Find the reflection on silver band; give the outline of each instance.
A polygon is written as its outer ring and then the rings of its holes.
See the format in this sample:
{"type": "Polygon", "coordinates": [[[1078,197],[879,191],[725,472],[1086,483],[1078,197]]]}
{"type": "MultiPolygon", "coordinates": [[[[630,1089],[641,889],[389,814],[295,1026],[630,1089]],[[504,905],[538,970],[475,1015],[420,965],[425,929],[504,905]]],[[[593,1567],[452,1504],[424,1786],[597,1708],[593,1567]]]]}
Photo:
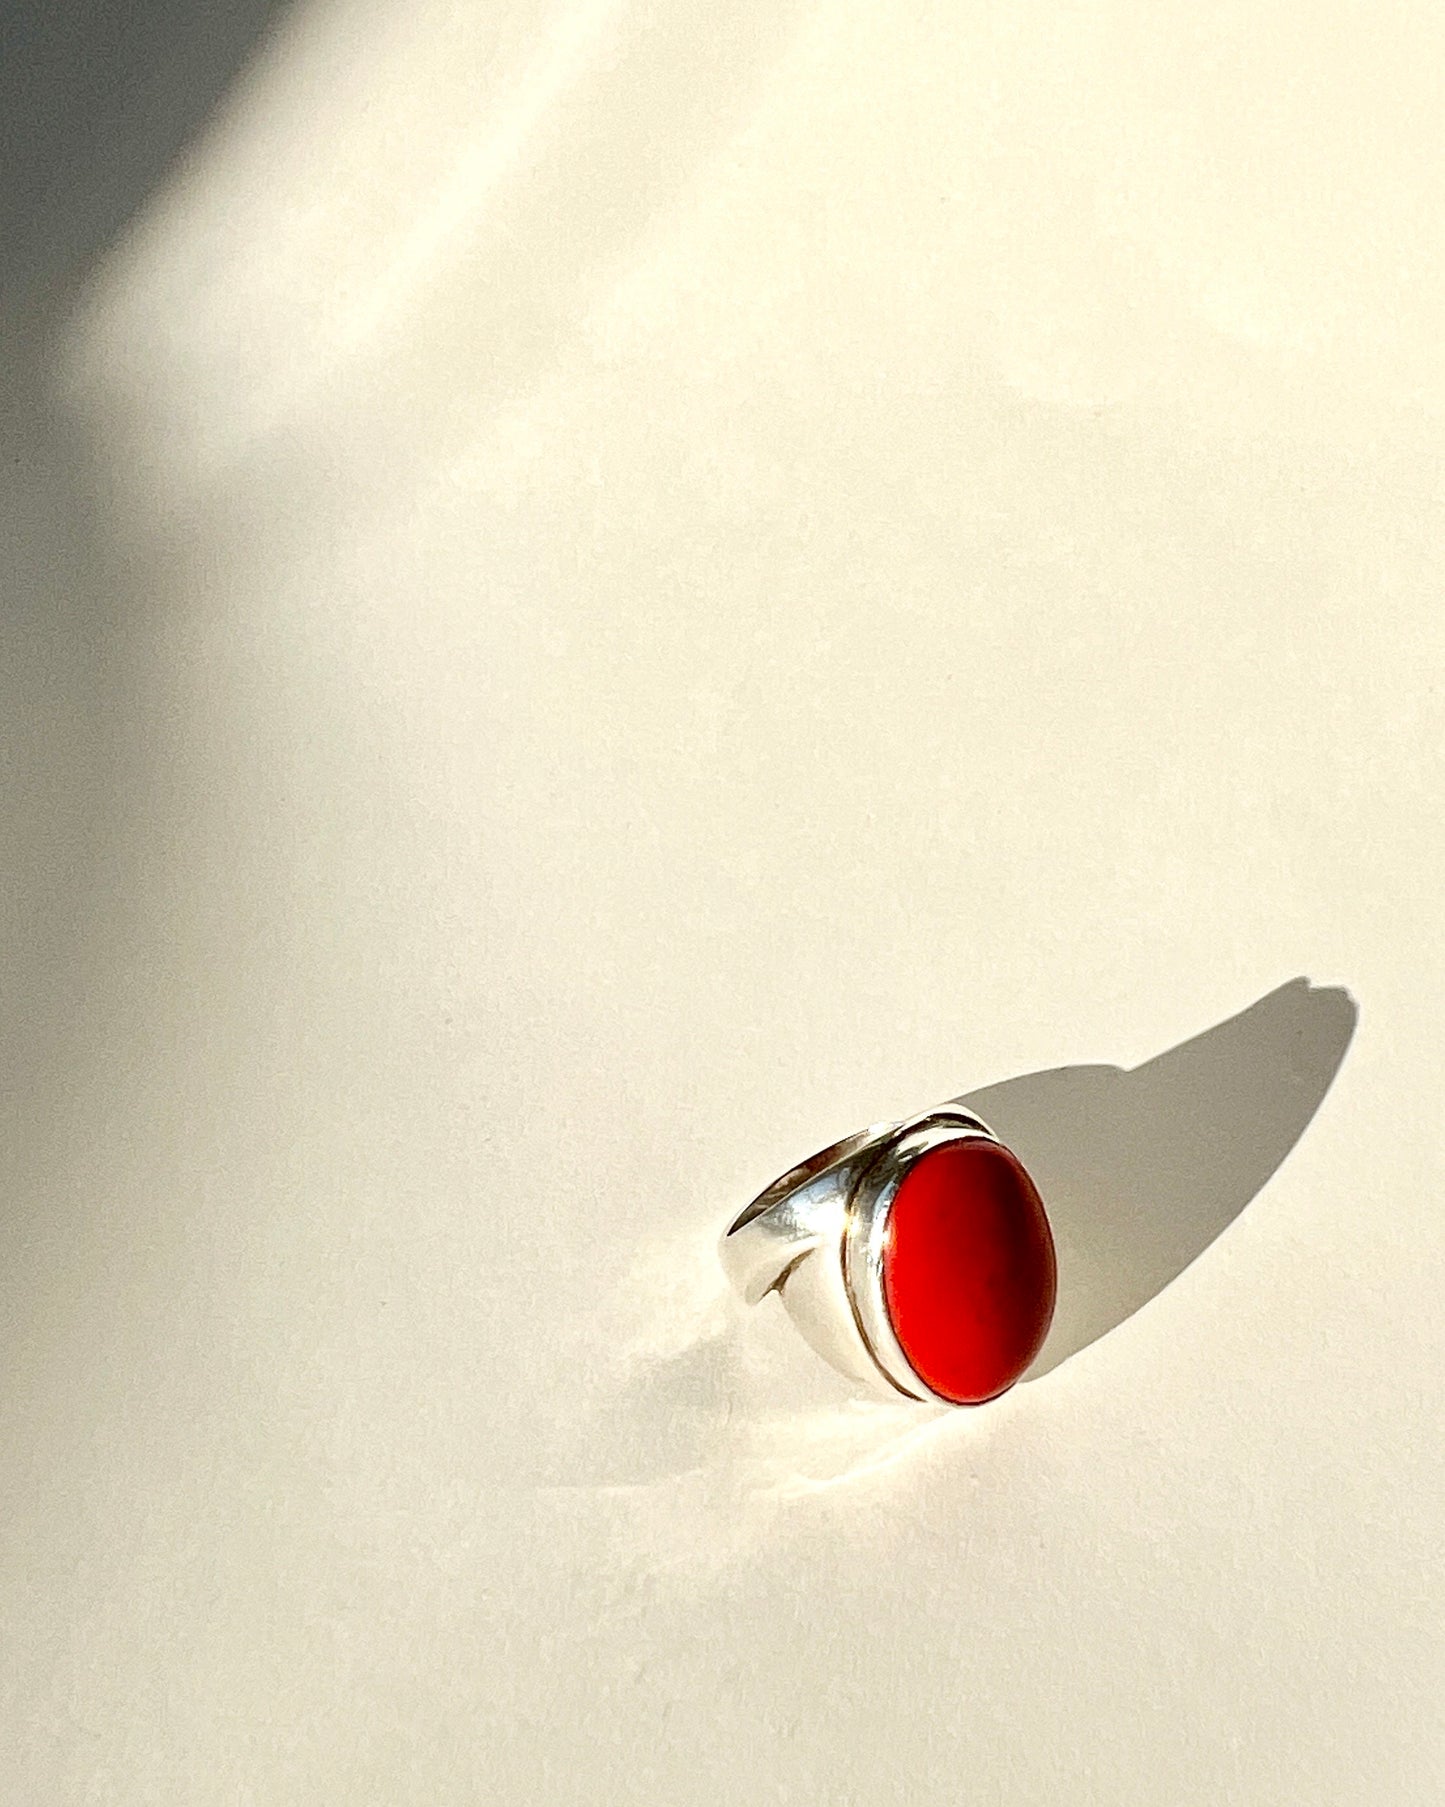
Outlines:
{"type": "Polygon", "coordinates": [[[886,1305],[882,1275],[891,1207],[905,1175],[920,1156],[953,1141],[997,1138],[976,1115],[957,1106],[945,1105],[897,1123],[875,1125],[840,1141],[780,1176],[739,1213],[721,1241],[721,1258],[730,1281],[748,1304],[755,1304],[775,1289],[805,1339],[823,1358],[850,1377],[898,1396],[949,1405],[917,1375],[898,1341],[886,1305]]]}

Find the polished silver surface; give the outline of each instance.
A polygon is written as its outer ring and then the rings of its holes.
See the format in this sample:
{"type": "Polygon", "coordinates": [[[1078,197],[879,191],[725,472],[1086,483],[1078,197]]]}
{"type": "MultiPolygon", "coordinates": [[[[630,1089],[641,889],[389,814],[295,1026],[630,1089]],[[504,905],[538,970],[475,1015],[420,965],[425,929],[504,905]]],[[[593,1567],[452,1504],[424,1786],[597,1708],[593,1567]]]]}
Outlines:
{"type": "Polygon", "coordinates": [[[899,1122],[874,1125],[836,1143],[780,1176],[739,1213],[721,1241],[721,1259],[730,1281],[748,1304],[756,1304],[774,1289],[803,1336],[822,1357],[851,1378],[886,1393],[939,1404],[953,1404],[932,1391],[912,1368],[893,1330],[882,1286],[890,1209],[906,1173],[921,1155],[952,1141],[997,1137],[975,1114],[950,1103],[899,1122]]]}

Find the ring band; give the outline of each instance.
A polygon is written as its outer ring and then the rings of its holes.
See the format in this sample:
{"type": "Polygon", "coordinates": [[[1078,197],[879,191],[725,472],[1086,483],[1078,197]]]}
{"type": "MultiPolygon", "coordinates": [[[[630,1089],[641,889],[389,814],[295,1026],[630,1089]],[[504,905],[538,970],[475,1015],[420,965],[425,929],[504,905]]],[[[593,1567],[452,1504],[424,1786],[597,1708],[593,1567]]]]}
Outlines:
{"type": "Polygon", "coordinates": [[[895,1123],[876,1125],[843,1139],[780,1176],[737,1215],[720,1243],[724,1270],[747,1304],[756,1304],[774,1289],[810,1346],[843,1373],[864,1384],[912,1399],[950,1405],[975,1405],[997,1396],[1018,1381],[1040,1350],[1051,1320],[1057,1291],[1057,1261],[1044,1204],[1019,1158],[974,1113],[952,1103],[895,1123]]]}

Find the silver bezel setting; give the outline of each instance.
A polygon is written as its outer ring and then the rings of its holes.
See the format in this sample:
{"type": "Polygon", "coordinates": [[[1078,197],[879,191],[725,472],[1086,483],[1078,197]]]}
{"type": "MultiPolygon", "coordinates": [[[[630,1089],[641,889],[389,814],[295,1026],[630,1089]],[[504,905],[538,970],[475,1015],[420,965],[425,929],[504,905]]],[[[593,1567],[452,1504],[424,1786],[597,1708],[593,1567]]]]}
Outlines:
{"type": "Polygon", "coordinates": [[[722,1239],[721,1258],[731,1281],[747,1303],[754,1305],[774,1289],[808,1343],[838,1370],[891,1396],[950,1406],[958,1403],[934,1392],[912,1367],[895,1333],[887,1307],[883,1278],[892,1205],[908,1172],[920,1157],[952,1142],[980,1139],[999,1142],[987,1125],[973,1113],[951,1104],[893,1124],[878,1124],[834,1144],[780,1176],[739,1213],[722,1239]]]}

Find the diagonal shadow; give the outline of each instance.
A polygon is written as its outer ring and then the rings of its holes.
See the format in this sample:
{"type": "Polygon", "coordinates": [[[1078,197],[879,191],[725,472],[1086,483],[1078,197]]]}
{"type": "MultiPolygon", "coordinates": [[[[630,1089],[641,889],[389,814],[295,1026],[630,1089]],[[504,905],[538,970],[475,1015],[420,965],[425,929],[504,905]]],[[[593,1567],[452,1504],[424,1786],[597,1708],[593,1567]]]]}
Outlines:
{"type": "Polygon", "coordinates": [[[64,1154],[66,1113],[83,1061],[101,947],[115,910],[112,853],[126,831],[130,720],[142,679],[133,650],[142,643],[154,599],[112,526],[111,479],[90,437],[54,393],[55,343],[89,274],[183,157],[288,6],[290,0],[127,0],[0,0],[0,544],[0,768],[0,843],[6,858],[0,877],[0,1214],[9,1220],[22,1196],[47,1192],[35,1175],[64,1154]]]}
{"type": "Polygon", "coordinates": [[[179,0],[0,0],[0,296],[0,309],[8,322],[33,310],[53,320],[89,271],[178,163],[241,72],[287,10],[290,0],[226,0],[203,7],[179,0]]]}
{"type": "Polygon", "coordinates": [[[1284,1160],[1313,1117],[1343,1062],[1359,1013],[1347,990],[1316,987],[1301,977],[1262,997],[1245,1011],[1131,1070],[1101,1065],[1069,1066],[1025,1075],[969,1093],[958,1101],[977,1111],[1028,1166],[1047,1205],[1060,1259],[1059,1303],[1047,1342],[1026,1378],[1038,1378],[1124,1321],[1161,1291],[1237,1218],[1284,1160]]]}

